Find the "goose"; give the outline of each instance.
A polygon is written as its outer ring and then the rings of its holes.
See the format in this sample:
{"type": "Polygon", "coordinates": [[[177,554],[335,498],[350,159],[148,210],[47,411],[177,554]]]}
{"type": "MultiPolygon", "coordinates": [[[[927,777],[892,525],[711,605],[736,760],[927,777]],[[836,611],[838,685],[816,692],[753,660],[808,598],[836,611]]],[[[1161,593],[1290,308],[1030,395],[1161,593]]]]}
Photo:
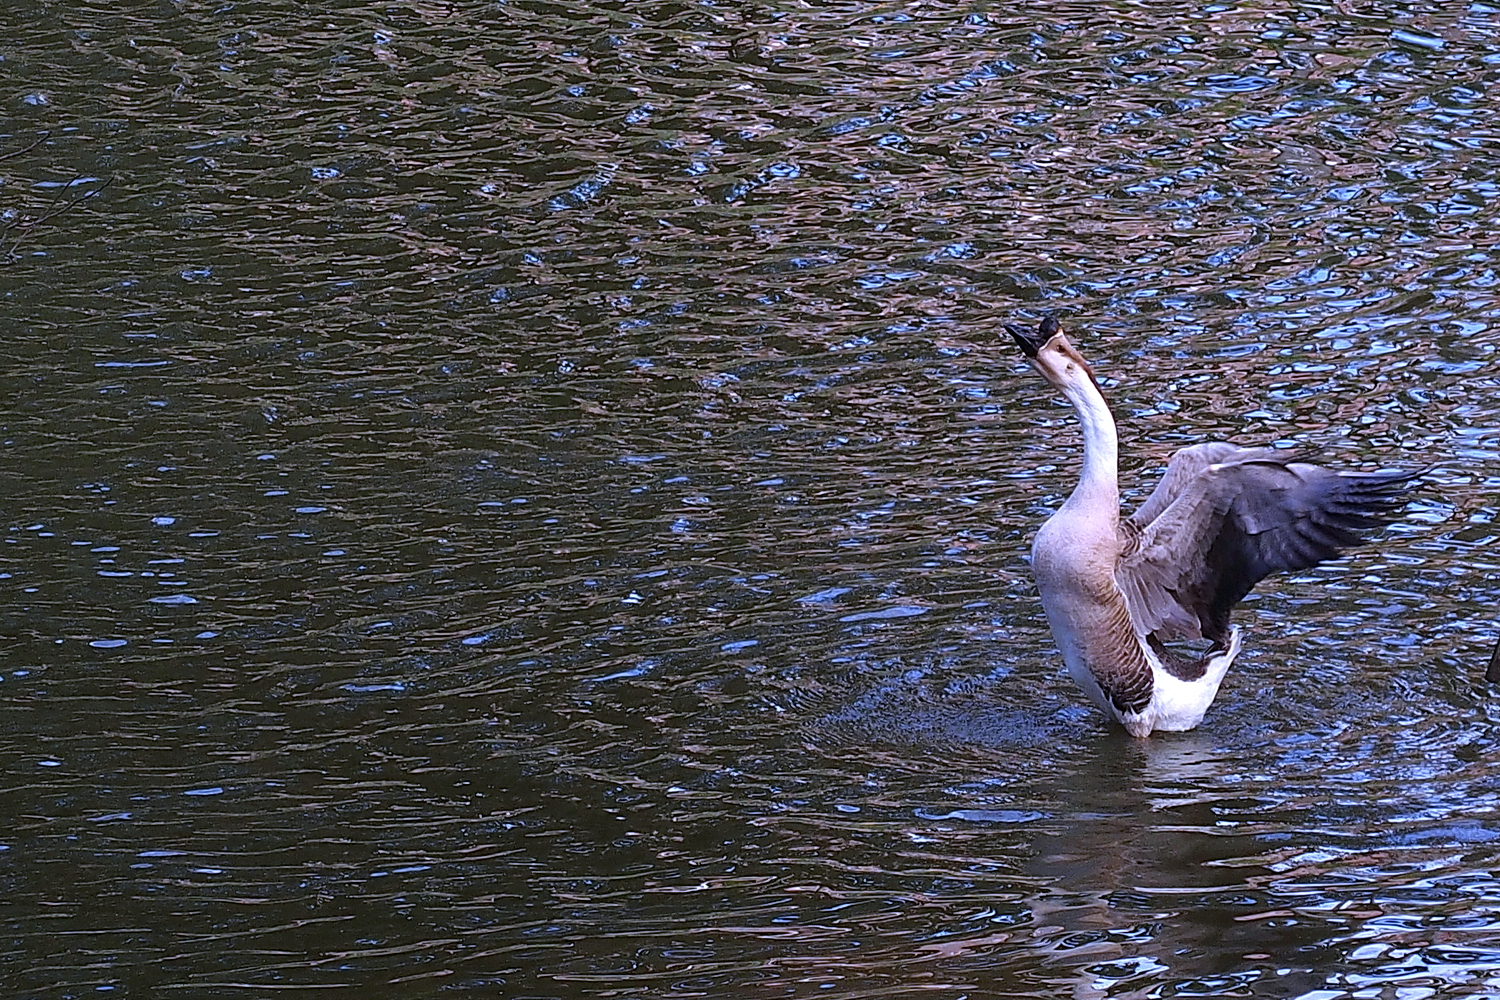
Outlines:
{"type": "Polygon", "coordinates": [[[1037,372],[1065,396],[1077,415],[1083,434],[1083,465],[1078,484],[1064,504],[1037,531],[1032,550],[1032,566],[1046,618],[1071,676],[1097,706],[1136,738],[1158,731],[1184,731],[1198,727],[1241,648],[1241,628],[1230,624],[1231,610],[1260,580],[1273,573],[1311,568],[1362,542],[1358,530],[1390,523],[1401,490],[1422,473],[1401,471],[1337,471],[1301,461],[1291,452],[1212,441],[1178,449],[1153,492],[1131,516],[1121,518],[1117,468],[1119,444],[1116,424],[1092,370],[1051,316],[1035,331],[1005,326],[1037,372]],[[1206,652],[1192,645],[1172,647],[1167,642],[1208,640],[1206,652]]]}

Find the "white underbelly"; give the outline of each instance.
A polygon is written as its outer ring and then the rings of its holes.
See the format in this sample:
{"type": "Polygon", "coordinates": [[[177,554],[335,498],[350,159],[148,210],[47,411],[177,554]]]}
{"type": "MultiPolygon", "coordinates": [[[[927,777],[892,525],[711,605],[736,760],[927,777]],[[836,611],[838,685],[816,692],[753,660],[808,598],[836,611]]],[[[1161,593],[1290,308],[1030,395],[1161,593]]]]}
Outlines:
{"type": "MultiPolygon", "coordinates": [[[[1240,650],[1241,634],[1237,626],[1231,629],[1228,647],[1210,659],[1204,674],[1195,680],[1185,681],[1174,676],[1164,669],[1152,651],[1146,649],[1153,673],[1153,690],[1151,703],[1139,718],[1144,722],[1148,717],[1153,730],[1184,731],[1196,728],[1215,699],[1225,674],[1240,650]]],[[[1130,721],[1122,718],[1122,722],[1130,727],[1130,721]]]]}
{"type": "Polygon", "coordinates": [[[1231,630],[1228,648],[1213,657],[1202,676],[1194,680],[1186,681],[1174,676],[1163,667],[1155,652],[1143,642],[1141,648],[1152,673],[1152,694],[1148,705],[1139,713],[1122,712],[1107,696],[1090,668],[1082,645],[1067,622],[1055,624],[1053,629],[1071,678],[1094,704],[1136,736],[1145,736],[1154,731],[1186,731],[1198,726],[1214,700],[1227,670],[1240,650],[1241,634],[1237,626],[1231,630]]]}

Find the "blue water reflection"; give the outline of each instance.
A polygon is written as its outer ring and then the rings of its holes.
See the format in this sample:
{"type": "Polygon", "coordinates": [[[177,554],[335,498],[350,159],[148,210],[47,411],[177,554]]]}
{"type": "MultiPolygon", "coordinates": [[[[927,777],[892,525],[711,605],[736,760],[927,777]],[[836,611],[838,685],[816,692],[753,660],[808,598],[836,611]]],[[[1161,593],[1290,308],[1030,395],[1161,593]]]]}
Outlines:
{"type": "Polygon", "coordinates": [[[0,159],[0,292],[7,307],[5,662],[0,672],[6,961],[16,996],[362,989],[383,995],[630,996],[1414,997],[1495,992],[1496,712],[1479,678],[1496,638],[1499,403],[1493,237],[1500,136],[1487,113],[1500,29],[1481,5],[1016,4],[1009,8],[522,3],[421,6],[27,6],[1,54],[15,84],[0,159]],[[1024,559],[1031,533],[1069,490],[1079,448],[1073,417],[996,333],[1050,311],[1072,323],[1128,435],[1125,480],[1134,501],[1176,447],[1215,438],[1306,447],[1347,466],[1434,467],[1400,520],[1347,560],[1264,585],[1240,610],[1247,648],[1201,730],[1140,743],[1107,728],[1059,670],[1024,559]],[[55,198],[100,193],[49,219],[55,198]]]}

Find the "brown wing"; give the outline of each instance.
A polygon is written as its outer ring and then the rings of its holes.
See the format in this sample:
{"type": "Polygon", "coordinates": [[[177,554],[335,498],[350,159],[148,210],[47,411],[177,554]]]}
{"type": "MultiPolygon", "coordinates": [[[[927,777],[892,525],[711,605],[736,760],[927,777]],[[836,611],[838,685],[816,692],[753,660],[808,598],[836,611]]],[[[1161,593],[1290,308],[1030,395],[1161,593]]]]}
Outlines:
{"type": "Polygon", "coordinates": [[[1227,636],[1230,611],[1261,579],[1276,572],[1304,569],[1333,558],[1362,541],[1358,531],[1388,522],[1401,491],[1418,473],[1384,471],[1371,473],[1339,472],[1293,460],[1288,453],[1213,443],[1178,451],[1156,491],[1126,523],[1127,543],[1115,573],[1138,631],[1168,639],[1207,638],[1221,644],[1227,636]]]}
{"type": "Polygon", "coordinates": [[[1210,442],[1182,448],[1174,453],[1162,478],[1150,496],[1127,520],[1132,526],[1142,532],[1166,509],[1203,470],[1209,466],[1232,460],[1237,456],[1274,455],[1273,451],[1262,449],[1248,449],[1223,442],[1210,442]]]}

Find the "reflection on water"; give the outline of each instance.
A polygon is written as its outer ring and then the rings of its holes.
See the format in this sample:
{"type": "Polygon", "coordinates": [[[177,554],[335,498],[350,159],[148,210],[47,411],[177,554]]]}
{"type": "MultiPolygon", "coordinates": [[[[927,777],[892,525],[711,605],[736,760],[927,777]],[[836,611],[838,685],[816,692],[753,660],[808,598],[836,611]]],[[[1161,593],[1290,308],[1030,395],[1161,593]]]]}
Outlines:
{"type": "Polygon", "coordinates": [[[634,996],[1429,997],[1500,989],[1494,758],[1500,712],[1479,679],[1496,635],[1500,382],[1494,374],[1496,131],[1489,109],[1500,26],[1487,7],[1043,3],[990,11],[943,7],[522,3],[302,8],[194,4],[33,6],[0,50],[10,81],[0,209],[35,220],[71,178],[115,178],[101,196],[27,234],[0,275],[7,316],[5,659],[0,673],[5,959],[16,996],[375,988],[381,995],[634,996]],[[995,332],[1049,310],[1071,315],[1128,435],[1126,482],[1138,497],[1177,446],[1206,439],[1295,443],[1351,466],[1435,466],[1398,523],[1340,564],[1269,582],[1240,609],[1247,647],[1201,730],[1139,743],[1107,727],[1060,672],[1022,555],[1077,468],[1075,421],[995,332]]]}

